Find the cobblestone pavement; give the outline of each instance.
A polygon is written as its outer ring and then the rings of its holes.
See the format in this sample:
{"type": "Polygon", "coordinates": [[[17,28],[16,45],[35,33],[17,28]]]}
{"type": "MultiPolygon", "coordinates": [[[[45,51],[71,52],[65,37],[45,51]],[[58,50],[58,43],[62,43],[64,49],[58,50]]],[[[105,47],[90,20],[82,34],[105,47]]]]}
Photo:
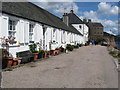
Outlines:
{"type": "Polygon", "coordinates": [[[118,73],[112,59],[113,59],[113,57],[109,55],[106,47],[98,46],[89,46],[85,47],[82,47],[67,54],[61,54],[50,58],[46,60],[40,61],[34,63],[30,63],[22,67],[17,68],[12,71],[8,72],[3,72],[2,75],[2,87],[5,88],[117,88],[118,86],[118,73]]]}

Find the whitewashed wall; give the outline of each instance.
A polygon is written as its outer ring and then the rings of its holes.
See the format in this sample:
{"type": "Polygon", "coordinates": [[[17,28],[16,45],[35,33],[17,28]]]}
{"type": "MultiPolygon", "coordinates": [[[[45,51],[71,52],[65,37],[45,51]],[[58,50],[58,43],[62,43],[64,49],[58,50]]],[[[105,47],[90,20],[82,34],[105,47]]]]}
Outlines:
{"type": "Polygon", "coordinates": [[[84,45],[87,40],[88,42],[88,32],[89,34],[88,29],[89,29],[87,25],[85,24],[72,24],[83,36],[84,37],[80,39],[81,41],[81,43],[82,41],[84,45]],[[80,27],[81,25],[81,29],[80,27]]]}
{"type": "MultiPolygon", "coordinates": [[[[15,58],[16,56],[16,52],[19,52],[29,50],[29,45],[28,47],[29,43],[29,24],[32,23],[34,24],[33,33],[33,39],[35,43],[40,42],[41,39],[42,41],[42,45],[43,43],[43,28],[42,24],[36,22],[32,22],[32,21],[16,17],[8,15],[4,14],[6,15],[2,15],[2,17],[0,17],[0,28],[1,26],[0,33],[0,37],[6,36],[7,38],[8,34],[8,23],[9,19],[13,19],[17,21],[16,28],[16,37],[15,41],[17,41],[17,43],[16,44],[11,45],[9,50],[12,54],[15,58]],[[20,47],[18,46],[18,42],[20,42],[20,47]]],[[[60,29],[55,28],[50,26],[44,25],[47,27],[45,33],[45,47],[41,46],[44,47],[41,49],[48,50],[52,50],[50,49],[54,50],[56,48],[60,48],[58,47],[63,46],[65,48],[67,44],[71,44],[73,45],[79,43],[83,43],[84,41],[84,40],[83,36],[76,34],[60,29]],[[55,41],[55,43],[50,44],[50,42],[52,42],[55,41]],[[53,34],[53,30],[55,29],[55,31],[53,34]]],[[[79,30],[78,27],[78,25],[72,25],[76,28],[82,33],[82,30],[84,29],[79,30]]],[[[86,26],[84,26],[85,29],[84,32],[85,33],[89,32],[87,31],[88,27],[86,26]]],[[[87,38],[87,35],[86,36],[87,38]]]]}
{"type": "MultiPolygon", "coordinates": [[[[14,56],[12,57],[16,57],[16,52],[19,52],[29,50],[29,45],[28,47],[29,43],[29,23],[31,23],[31,21],[25,19],[19,18],[12,16],[8,15],[4,14],[6,15],[2,15],[2,17],[0,17],[0,23],[1,23],[0,25],[2,26],[0,30],[1,30],[0,33],[0,37],[4,37],[4,35],[7,39],[8,35],[8,23],[9,19],[14,20],[18,21],[17,22],[16,27],[16,33],[15,37],[16,37],[15,41],[17,41],[17,43],[12,45],[10,45],[9,50],[9,52],[14,56]],[[19,48],[18,43],[18,42],[21,44],[19,48]]],[[[43,39],[43,30],[41,24],[36,23],[34,29],[34,36],[33,38],[35,42],[39,42],[40,39],[43,39]]]]}
{"type": "Polygon", "coordinates": [[[1,26],[1,30],[0,34],[1,32],[1,37],[5,37],[3,36],[7,37],[8,35],[8,30],[7,32],[8,28],[8,17],[6,16],[2,16],[1,19],[2,24],[1,22],[1,24],[2,28],[1,26]]]}
{"type": "MultiPolygon", "coordinates": [[[[0,12],[0,14],[0,32],[1,32],[1,22],[2,16],[0,12]]],[[[0,33],[0,34],[1,34],[1,33],[0,33]]]]}

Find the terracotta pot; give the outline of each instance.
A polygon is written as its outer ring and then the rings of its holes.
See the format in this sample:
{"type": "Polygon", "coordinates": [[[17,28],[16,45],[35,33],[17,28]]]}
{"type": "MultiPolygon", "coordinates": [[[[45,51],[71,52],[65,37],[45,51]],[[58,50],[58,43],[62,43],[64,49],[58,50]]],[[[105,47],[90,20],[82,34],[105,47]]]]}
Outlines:
{"type": "Polygon", "coordinates": [[[18,59],[18,65],[20,65],[21,61],[21,59],[18,59]]]}
{"type": "Polygon", "coordinates": [[[50,55],[54,55],[54,50],[51,50],[50,53],[50,55]]]}
{"type": "Polygon", "coordinates": [[[43,54],[43,58],[46,58],[47,56],[47,54],[43,54]]]}
{"type": "Polygon", "coordinates": [[[10,68],[12,65],[13,61],[13,57],[8,57],[7,60],[7,68],[10,68]]]}
{"type": "Polygon", "coordinates": [[[40,53],[33,53],[34,55],[34,60],[35,62],[38,58],[38,54],[40,53]]]}
{"type": "Polygon", "coordinates": [[[14,66],[18,65],[18,60],[20,59],[16,58],[14,59],[13,60],[13,64],[12,65],[14,66]]]}

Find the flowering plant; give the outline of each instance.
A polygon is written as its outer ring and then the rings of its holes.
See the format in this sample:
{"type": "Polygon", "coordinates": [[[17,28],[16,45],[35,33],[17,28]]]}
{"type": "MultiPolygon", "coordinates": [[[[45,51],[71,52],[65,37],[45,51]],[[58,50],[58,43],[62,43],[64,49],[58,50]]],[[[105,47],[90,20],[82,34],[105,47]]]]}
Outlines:
{"type": "Polygon", "coordinates": [[[1,43],[0,43],[3,48],[6,47],[6,48],[9,47],[9,44],[13,44],[15,39],[15,36],[14,38],[11,34],[10,36],[7,37],[9,38],[5,38],[5,36],[1,38],[0,39],[1,39],[1,43]]]}

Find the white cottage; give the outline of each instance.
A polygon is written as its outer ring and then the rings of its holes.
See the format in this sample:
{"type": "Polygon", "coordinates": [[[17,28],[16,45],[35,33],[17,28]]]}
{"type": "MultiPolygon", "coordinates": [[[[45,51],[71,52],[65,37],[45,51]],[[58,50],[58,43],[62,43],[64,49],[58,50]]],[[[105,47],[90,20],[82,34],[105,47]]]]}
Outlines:
{"type": "MultiPolygon", "coordinates": [[[[11,45],[9,47],[9,52],[14,56],[12,57],[16,57],[16,53],[24,51],[29,50],[29,44],[33,43],[41,43],[42,47],[42,49],[47,50],[53,50],[61,46],[65,47],[68,44],[72,44],[83,43],[84,41],[84,40],[82,41],[84,35],[82,35],[80,31],[77,31],[77,27],[73,24],[73,25],[68,26],[64,23],[63,23],[61,19],[57,17],[45,10],[37,6],[32,3],[28,2],[3,2],[2,5],[2,14],[0,17],[0,37],[5,37],[7,38],[9,36],[15,37],[15,42],[11,45]]],[[[1,49],[2,47],[2,46],[0,47],[1,49]]],[[[0,42],[1,44],[1,40],[0,42]]]]}
{"type": "Polygon", "coordinates": [[[74,28],[73,30],[75,29],[78,31],[82,34],[82,36],[80,35],[75,38],[78,38],[78,43],[82,43],[85,44],[88,40],[89,27],[77,15],[75,15],[75,13],[73,12],[73,10],[70,11],[70,13],[64,13],[64,15],[63,15],[63,21],[67,26],[73,26],[74,28]],[[79,38],[78,38],[79,37],[79,38]],[[80,42],[79,42],[80,41],[80,42]]]}

